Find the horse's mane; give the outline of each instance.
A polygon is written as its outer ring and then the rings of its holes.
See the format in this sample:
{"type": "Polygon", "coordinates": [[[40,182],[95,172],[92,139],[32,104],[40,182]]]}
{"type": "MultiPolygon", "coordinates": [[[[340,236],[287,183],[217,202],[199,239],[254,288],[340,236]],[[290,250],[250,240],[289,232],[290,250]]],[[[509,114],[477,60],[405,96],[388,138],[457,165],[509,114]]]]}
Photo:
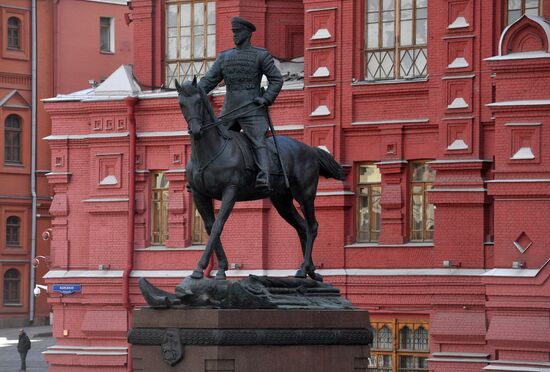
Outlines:
{"type": "Polygon", "coordinates": [[[185,96],[191,96],[195,94],[199,94],[199,95],[208,115],[210,116],[210,123],[216,121],[217,117],[208,97],[205,91],[198,85],[196,85],[191,82],[186,82],[181,85],[179,92],[185,96]]]}

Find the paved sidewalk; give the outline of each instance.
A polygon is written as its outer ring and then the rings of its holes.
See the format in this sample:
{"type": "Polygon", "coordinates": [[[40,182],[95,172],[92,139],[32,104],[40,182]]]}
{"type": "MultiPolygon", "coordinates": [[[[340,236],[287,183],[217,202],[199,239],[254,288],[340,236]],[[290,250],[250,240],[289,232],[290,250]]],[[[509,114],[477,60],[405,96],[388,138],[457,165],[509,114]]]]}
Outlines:
{"type": "MultiPolygon", "coordinates": [[[[24,327],[25,331],[31,340],[31,348],[27,355],[27,372],[47,372],[48,368],[42,354],[48,347],[54,345],[55,342],[51,334],[51,326],[38,326],[34,327],[24,327]]],[[[20,365],[20,358],[16,348],[18,341],[19,328],[7,328],[5,329],[0,329],[0,372],[18,372],[20,365]]]]}

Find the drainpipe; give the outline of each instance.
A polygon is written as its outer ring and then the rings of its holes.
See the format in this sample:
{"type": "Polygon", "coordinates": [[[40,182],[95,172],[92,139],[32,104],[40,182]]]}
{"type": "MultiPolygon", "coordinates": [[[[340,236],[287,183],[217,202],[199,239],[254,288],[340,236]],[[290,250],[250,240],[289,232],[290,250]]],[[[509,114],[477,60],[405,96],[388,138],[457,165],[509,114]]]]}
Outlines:
{"type": "MultiPolygon", "coordinates": [[[[36,149],[37,127],[37,59],[36,53],[37,51],[37,43],[36,39],[37,35],[36,0],[32,0],[32,33],[31,37],[32,41],[32,79],[31,128],[31,191],[32,197],[31,254],[31,259],[36,256],[37,204],[36,181],[36,149]]],[[[34,320],[35,306],[34,287],[36,279],[36,269],[30,266],[29,297],[29,320],[32,324],[34,320]]]]}
{"type": "MultiPolygon", "coordinates": [[[[132,306],[129,293],[129,284],[131,271],[133,270],[134,258],[134,245],[135,241],[134,236],[135,212],[135,179],[136,137],[135,106],[138,101],[138,97],[132,96],[124,99],[127,106],[127,111],[129,134],[128,180],[128,195],[129,200],[128,205],[127,247],[126,262],[123,277],[123,302],[124,306],[127,311],[127,329],[130,329],[131,323],[131,316],[132,306]]],[[[131,344],[128,349],[127,372],[133,372],[131,353],[131,344]]]]}

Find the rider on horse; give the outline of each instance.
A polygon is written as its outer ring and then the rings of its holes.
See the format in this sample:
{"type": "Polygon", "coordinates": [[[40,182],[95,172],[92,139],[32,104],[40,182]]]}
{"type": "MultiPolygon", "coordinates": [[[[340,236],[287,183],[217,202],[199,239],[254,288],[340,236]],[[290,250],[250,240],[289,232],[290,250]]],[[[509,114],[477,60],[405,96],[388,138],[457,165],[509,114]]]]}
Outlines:
{"type": "Polygon", "coordinates": [[[256,28],[251,22],[239,17],[233,17],[231,21],[235,48],[221,52],[214,64],[200,81],[199,86],[207,93],[214,89],[223,79],[227,88],[222,114],[235,111],[235,119],[225,120],[228,128],[239,125],[251,142],[259,172],[256,179],[256,188],[260,190],[269,190],[269,156],[265,141],[269,125],[265,107],[273,103],[282,87],[283,79],[271,55],[267,50],[252,46],[250,40],[256,28]],[[238,108],[252,102],[260,107],[256,110],[244,110],[244,115],[240,116],[238,108]],[[260,89],[262,75],[266,76],[269,83],[267,90],[262,96],[260,89]]]}

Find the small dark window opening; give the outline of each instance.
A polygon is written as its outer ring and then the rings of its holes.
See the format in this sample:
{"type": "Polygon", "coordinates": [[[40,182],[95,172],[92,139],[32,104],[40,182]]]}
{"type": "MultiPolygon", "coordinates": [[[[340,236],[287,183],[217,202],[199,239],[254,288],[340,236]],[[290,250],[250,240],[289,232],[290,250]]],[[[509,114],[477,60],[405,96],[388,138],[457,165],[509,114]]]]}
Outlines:
{"type": "Polygon", "coordinates": [[[8,19],[7,40],[7,47],[10,49],[21,49],[21,21],[16,17],[11,17],[8,19]]]}
{"type": "Polygon", "coordinates": [[[4,278],[3,288],[4,292],[3,301],[4,305],[21,305],[20,286],[20,274],[18,270],[14,269],[10,269],[4,274],[4,278]]]}
{"type": "Polygon", "coordinates": [[[4,161],[7,163],[21,163],[21,135],[22,130],[21,119],[15,115],[11,115],[6,118],[5,123],[5,128],[4,161]]]}
{"type": "Polygon", "coordinates": [[[9,246],[20,246],[20,232],[21,226],[19,217],[13,216],[9,216],[6,222],[6,244],[9,246]]]}

